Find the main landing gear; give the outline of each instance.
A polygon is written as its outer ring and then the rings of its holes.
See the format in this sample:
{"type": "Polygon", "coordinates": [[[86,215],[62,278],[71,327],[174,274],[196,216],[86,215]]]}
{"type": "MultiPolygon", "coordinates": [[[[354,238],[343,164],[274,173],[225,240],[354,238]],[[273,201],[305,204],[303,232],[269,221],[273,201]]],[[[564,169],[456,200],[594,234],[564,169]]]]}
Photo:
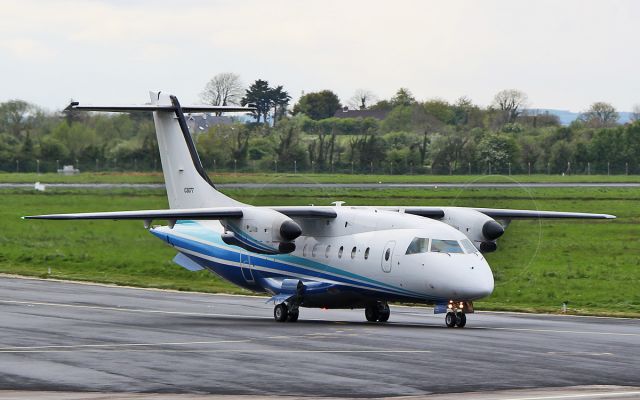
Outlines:
{"type": "Polygon", "coordinates": [[[365,316],[368,322],[387,322],[390,316],[390,308],[386,302],[378,302],[374,304],[367,305],[365,309],[365,316]]]}
{"type": "Polygon", "coordinates": [[[275,321],[280,322],[297,322],[299,315],[299,308],[293,304],[289,306],[285,303],[279,303],[274,308],[274,317],[275,321]]]}

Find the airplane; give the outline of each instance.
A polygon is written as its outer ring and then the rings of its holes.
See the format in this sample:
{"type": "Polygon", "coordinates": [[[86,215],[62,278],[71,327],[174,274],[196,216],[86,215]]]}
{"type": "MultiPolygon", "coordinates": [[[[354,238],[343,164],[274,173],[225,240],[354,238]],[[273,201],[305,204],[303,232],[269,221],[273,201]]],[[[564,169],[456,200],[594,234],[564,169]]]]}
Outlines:
{"type": "Polygon", "coordinates": [[[548,218],[571,219],[614,219],[614,215],[566,212],[459,207],[409,206],[347,206],[338,200],[330,206],[254,206],[240,202],[218,191],[203,167],[187,125],[185,113],[251,111],[252,107],[214,106],[181,106],[176,96],[150,91],[151,103],[143,105],[84,105],[74,102],[67,107],[68,111],[152,112],[170,209],[39,215],[22,217],[27,219],[72,220],[100,219],[117,220],[141,220],[148,231],[177,251],[173,262],[191,271],[207,270],[236,285],[254,292],[267,293],[274,305],[274,320],[280,322],[296,322],[302,307],[364,309],[366,321],[385,322],[390,318],[389,302],[434,304],[434,313],[445,314],[445,326],[463,328],[466,324],[466,314],[474,312],[473,301],[489,296],[494,290],[493,272],[483,254],[497,250],[497,242],[511,220],[548,218]],[[152,225],[153,220],[167,220],[165,227],[152,225]]]}

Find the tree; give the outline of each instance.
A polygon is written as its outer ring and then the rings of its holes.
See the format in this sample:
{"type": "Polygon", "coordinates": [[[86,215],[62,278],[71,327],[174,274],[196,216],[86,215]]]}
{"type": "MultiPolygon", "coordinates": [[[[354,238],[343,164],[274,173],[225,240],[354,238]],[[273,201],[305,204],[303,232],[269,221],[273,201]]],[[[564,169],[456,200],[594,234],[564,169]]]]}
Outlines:
{"type": "Polygon", "coordinates": [[[499,92],[494,96],[493,105],[497,108],[502,111],[504,120],[502,121],[505,123],[513,123],[527,105],[528,101],[528,97],[524,92],[514,89],[506,89],[499,92]]]}
{"type": "Polygon", "coordinates": [[[30,120],[33,115],[37,110],[36,107],[22,100],[11,100],[4,103],[0,104],[0,131],[5,131],[12,134],[13,136],[18,137],[28,128],[30,120]]]}
{"type": "Polygon", "coordinates": [[[581,114],[580,119],[585,122],[588,126],[596,128],[609,127],[616,126],[619,115],[616,110],[611,104],[604,102],[596,102],[591,105],[587,111],[581,114]]]}
{"type": "Polygon", "coordinates": [[[308,93],[302,96],[294,107],[293,112],[294,115],[302,113],[314,120],[319,120],[332,117],[341,106],[338,96],[330,90],[322,90],[324,91],[308,93]]]}
{"type": "MultiPolygon", "coordinates": [[[[206,85],[204,90],[201,94],[201,97],[204,102],[216,106],[225,106],[238,103],[242,94],[242,84],[239,75],[232,73],[221,73],[214,76],[206,85]]],[[[221,113],[217,111],[216,115],[220,115],[221,113]]]]}
{"type": "Polygon", "coordinates": [[[241,101],[241,105],[254,104],[257,110],[252,112],[258,124],[261,120],[265,123],[268,123],[268,118],[272,108],[273,110],[273,122],[275,126],[277,118],[283,116],[291,98],[281,85],[274,88],[270,87],[268,82],[263,80],[257,79],[246,91],[245,95],[241,101]]]}
{"type": "Polygon", "coordinates": [[[484,136],[478,145],[477,151],[478,153],[478,161],[482,163],[484,167],[488,170],[490,165],[492,172],[502,172],[507,170],[508,164],[513,162],[517,154],[517,146],[514,139],[507,135],[498,133],[492,133],[484,136]]]}
{"type": "Polygon", "coordinates": [[[448,124],[453,124],[455,120],[455,112],[453,108],[447,101],[440,99],[433,99],[424,102],[424,109],[427,113],[431,115],[443,123],[448,124]]]}
{"type": "Polygon", "coordinates": [[[390,102],[393,107],[401,105],[402,106],[408,106],[416,103],[416,100],[409,89],[405,88],[400,88],[392,98],[390,102]]]}
{"type": "Polygon", "coordinates": [[[365,89],[357,89],[353,96],[352,96],[348,102],[348,105],[353,109],[358,109],[363,110],[367,109],[377,100],[377,96],[370,91],[365,89]]]}
{"type": "Polygon", "coordinates": [[[272,107],[272,90],[269,86],[268,82],[264,80],[258,79],[246,90],[245,95],[241,100],[241,105],[244,106],[248,104],[254,104],[256,108],[252,113],[257,123],[261,123],[261,117],[266,124],[269,112],[272,107]]]}
{"type": "Polygon", "coordinates": [[[283,90],[283,86],[280,85],[275,88],[271,89],[270,95],[272,104],[274,109],[273,118],[273,123],[275,127],[276,121],[280,118],[284,117],[286,112],[286,108],[291,100],[291,96],[287,92],[283,90]]]}

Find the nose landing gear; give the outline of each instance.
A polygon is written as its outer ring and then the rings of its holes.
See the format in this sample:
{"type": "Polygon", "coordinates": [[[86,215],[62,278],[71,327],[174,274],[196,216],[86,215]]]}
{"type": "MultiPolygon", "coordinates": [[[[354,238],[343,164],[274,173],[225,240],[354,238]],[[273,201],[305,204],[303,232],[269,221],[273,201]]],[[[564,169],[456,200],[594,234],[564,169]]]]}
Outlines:
{"type": "Polygon", "coordinates": [[[464,312],[460,311],[458,312],[448,312],[445,317],[445,322],[447,327],[451,328],[456,327],[463,328],[466,324],[466,315],[464,312]]]}
{"type": "Polygon", "coordinates": [[[447,309],[445,319],[446,326],[450,328],[456,327],[463,328],[466,324],[466,312],[474,313],[473,306],[472,302],[457,301],[453,301],[453,300],[448,302],[447,309]]]}

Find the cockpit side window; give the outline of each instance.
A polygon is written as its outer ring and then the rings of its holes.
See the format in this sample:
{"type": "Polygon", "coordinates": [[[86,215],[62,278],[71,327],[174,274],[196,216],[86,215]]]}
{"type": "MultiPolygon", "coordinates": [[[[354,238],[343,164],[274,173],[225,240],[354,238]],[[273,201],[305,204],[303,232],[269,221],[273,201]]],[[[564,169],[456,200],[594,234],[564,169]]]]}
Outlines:
{"type": "Polygon", "coordinates": [[[465,251],[465,253],[470,254],[478,252],[477,248],[467,239],[465,239],[460,242],[465,251]]]}
{"type": "Polygon", "coordinates": [[[455,253],[464,253],[459,243],[455,240],[444,240],[432,239],[431,244],[431,252],[455,253]]]}
{"type": "Polygon", "coordinates": [[[410,244],[405,254],[407,255],[414,254],[424,253],[428,252],[428,248],[429,240],[430,239],[424,238],[415,237],[410,244]]]}

